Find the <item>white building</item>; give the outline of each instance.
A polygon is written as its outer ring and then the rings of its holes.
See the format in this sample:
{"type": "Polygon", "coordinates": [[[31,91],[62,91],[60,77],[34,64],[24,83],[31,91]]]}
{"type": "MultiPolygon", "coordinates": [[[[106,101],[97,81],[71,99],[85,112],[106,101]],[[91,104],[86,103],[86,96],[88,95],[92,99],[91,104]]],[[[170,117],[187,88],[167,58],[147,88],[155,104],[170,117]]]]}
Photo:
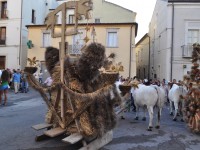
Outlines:
{"type": "Polygon", "coordinates": [[[191,67],[191,60],[192,44],[196,42],[200,42],[200,0],[157,0],[156,4],[151,21],[149,26],[150,44],[151,49],[150,50],[150,68],[151,68],[150,72],[151,78],[157,78],[161,80],[164,78],[168,80],[174,79],[181,80],[183,79],[183,75],[187,74],[191,67]]]}
{"type": "Polygon", "coordinates": [[[42,24],[44,23],[44,19],[46,15],[49,11],[49,9],[53,9],[58,6],[57,5],[57,1],[55,0],[0,0],[0,55],[0,69],[8,68],[15,69],[19,68],[23,69],[26,64],[27,60],[27,53],[28,31],[25,25],[30,24],[42,24]]]}
{"type": "MultiPolygon", "coordinates": [[[[135,22],[136,20],[136,12],[134,12],[121,6],[115,4],[107,1],[105,0],[91,0],[91,1],[93,4],[93,9],[90,14],[92,19],[88,20],[88,23],[122,23],[127,22],[125,23],[131,22],[135,22]],[[118,13],[119,12],[121,13],[118,13]]],[[[70,21],[74,20],[71,18],[74,17],[74,11],[72,10],[68,10],[67,18],[69,18],[67,21],[67,23],[71,23],[70,21]]],[[[64,2],[73,1],[71,0],[57,0],[58,2],[58,4],[62,4],[64,2]]],[[[80,20],[79,23],[86,22],[84,18],[83,20],[80,20]]],[[[74,0],[77,1],[79,0],[74,0]]]]}

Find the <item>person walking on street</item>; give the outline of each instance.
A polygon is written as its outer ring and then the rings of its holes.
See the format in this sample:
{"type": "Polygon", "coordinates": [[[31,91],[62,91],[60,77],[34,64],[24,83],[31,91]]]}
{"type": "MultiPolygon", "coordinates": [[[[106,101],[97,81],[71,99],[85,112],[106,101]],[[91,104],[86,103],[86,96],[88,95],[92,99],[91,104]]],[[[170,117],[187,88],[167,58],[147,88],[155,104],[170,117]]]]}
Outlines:
{"type": "Polygon", "coordinates": [[[49,77],[45,80],[44,85],[47,85],[45,86],[50,87],[53,81],[51,77],[49,77]]]}
{"type": "Polygon", "coordinates": [[[40,84],[41,83],[42,84],[43,83],[42,78],[43,74],[41,69],[38,75],[40,84]]]}
{"type": "Polygon", "coordinates": [[[16,95],[19,91],[21,78],[20,70],[18,68],[17,72],[14,73],[13,76],[14,87],[15,93],[16,95]]]}
{"type": "Polygon", "coordinates": [[[10,69],[9,68],[5,69],[8,71],[9,75],[9,80],[10,78],[9,84],[9,88],[11,88],[12,84],[12,73],[10,69]]]}
{"type": "Polygon", "coordinates": [[[165,91],[165,101],[166,99],[169,104],[168,93],[168,86],[166,85],[164,79],[161,84],[161,88],[165,91]]]}
{"type": "Polygon", "coordinates": [[[7,95],[9,86],[10,78],[9,72],[6,70],[5,69],[2,73],[0,80],[0,106],[1,104],[3,94],[4,96],[4,101],[3,105],[6,105],[7,103],[7,95]]]}
{"type": "Polygon", "coordinates": [[[22,88],[21,92],[24,93],[24,92],[27,93],[28,89],[27,75],[22,69],[21,74],[22,78],[21,76],[22,82],[22,88]]]}
{"type": "Polygon", "coordinates": [[[2,70],[0,70],[0,77],[1,79],[2,71],[2,70]]]}

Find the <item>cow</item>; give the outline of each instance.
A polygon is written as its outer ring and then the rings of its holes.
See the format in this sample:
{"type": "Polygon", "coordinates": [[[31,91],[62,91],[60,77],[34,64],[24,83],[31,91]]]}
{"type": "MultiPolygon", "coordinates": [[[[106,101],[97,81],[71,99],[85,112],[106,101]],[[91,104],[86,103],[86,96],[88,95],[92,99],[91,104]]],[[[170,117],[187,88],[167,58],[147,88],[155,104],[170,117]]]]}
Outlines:
{"type": "MultiPolygon", "coordinates": [[[[173,84],[172,88],[169,90],[168,99],[169,97],[170,105],[170,115],[173,115],[173,103],[174,105],[175,111],[173,119],[173,121],[176,121],[177,119],[177,114],[179,109],[178,105],[179,107],[179,102],[181,102],[180,99],[181,99],[180,97],[181,95],[184,96],[187,94],[187,90],[186,87],[177,85],[178,84],[173,84]]],[[[183,119],[180,120],[183,121],[183,119]]]]}
{"type": "Polygon", "coordinates": [[[156,129],[160,128],[160,120],[162,108],[164,106],[165,100],[165,93],[163,89],[155,85],[150,86],[142,85],[144,84],[139,84],[137,89],[136,87],[133,95],[134,99],[134,101],[136,108],[136,116],[135,120],[138,120],[139,116],[138,118],[139,107],[143,107],[144,109],[144,115],[143,120],[146,120],[146,111],[145,113],[146,108],[147,108],[149,115],[149,125],[147,130],[150,131],[152,131],[153,126],[152,121],[153,123],[153,115],[154,107],[157,107],[158,112],[156,129]]]}

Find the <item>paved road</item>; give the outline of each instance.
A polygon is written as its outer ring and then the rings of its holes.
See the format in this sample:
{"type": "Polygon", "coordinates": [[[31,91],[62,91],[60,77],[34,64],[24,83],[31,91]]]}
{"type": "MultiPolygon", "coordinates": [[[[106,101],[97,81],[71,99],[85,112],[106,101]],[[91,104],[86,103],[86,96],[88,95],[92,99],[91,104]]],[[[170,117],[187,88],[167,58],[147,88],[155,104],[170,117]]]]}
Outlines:
{"type": "MultiPolygon", "coordinates": [[[[65,150],[76,150],[81,144],[70,146],[60,141],[64,137],[59,137],[39,142],[35,142],[34,139],[36,135],[40,135],[44,131],[34,131],[30,126],[44,122],[44,116],[46,112],[46,106],[38,93],[32,89],[31,89],[29,93],[24,93],[14,94],[14,92],[9,91],[9,98],[7,106],[0,106],[0,150],[65,150]]],[[[107,145],[100,150],[178,150],[200,150],[200,135],[192,134],[188,129],[185,124],[179,121],[177,122],[173,122],[171,116],[168,115],[168,107],[165,107],[163,112],[161,126],[159,130],[155,129],[151,132],[146,131],[148,120],[145,122],[140,120],[138,121],[134,121],[134,112],[129,112],[125,113],[125,120],[119,120],[117,125],[114,131],[113,141],[107,145]]]]}
{"type": "Polygon", "coordinates": [[[172,117],[168,115],[168,111],[167,107],[165,107],[162,118],[161,127],[162,128],[158,130],[154,128],[151,132],[144,130],[147,128],[148,124],[148,120],[145,122],[140,119],[139,121],[135,121],[134,118],[135,113],[126,113],[125,116],[126,114],[125,120],[120,120],[115,130],[114,131],[114,138],[112,142],[105,146],[102,150],[157,150],[199,150],[200,148],[200,135],[196,135],[191,133],[188,129],[185,124],[179,120],[178,122],[174,122],[172,121],[172,117]]]}
{"type": "MultiPolygon", "coordinates": [[[[44,132],[42,131],[34,131],[31,127],[31,126],[36,124],[43,123],[44,121],[44,116],[47,110],[46,106],[40,96],[37,92],[31,89],[29,93],[22,93],[14,94],[14,92],[9,92],[8,105],[6,106],[0,106],[0,150],[56,150],[66,150],[66,144],[60,141],[64,137],[60,137],[41,142],[35,142],[35,139],[34,141],[36,135],[40,135],[44,132]]],[[[68,149],[76,149],[76,147],[72,147],[68,146],[68,149]]]]}

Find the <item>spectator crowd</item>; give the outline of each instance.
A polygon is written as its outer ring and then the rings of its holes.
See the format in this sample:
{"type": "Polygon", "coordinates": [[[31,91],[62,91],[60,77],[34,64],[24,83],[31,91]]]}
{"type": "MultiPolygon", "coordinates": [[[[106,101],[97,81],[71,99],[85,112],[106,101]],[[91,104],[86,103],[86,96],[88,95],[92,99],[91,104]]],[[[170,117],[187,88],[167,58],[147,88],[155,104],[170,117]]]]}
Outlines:
{"type": "MultiPolygon", "coordinates": [[[[9,88],[12,93],[14,91],[15,94],[22,93],[27,93],[29,90],[29,85],[27,79],[27,75],[24,71],[19,69],[15,70],[16,69],[11,70],[7,68],[8,69],[2,70],[0,70],[0,106],[2,105],[6,105],[7,103],[7,95],[9,88]],[[4,101],[2,104],[2,100],[4,99],[4,101]]],[[[41,85],[50,86],[51,86],[52,81],[51,77],[49,77],[43,82],[42,78],[43,74],[41,69],[39,73],[35,73],[34,75],[36,79],[41,85]]]]}

